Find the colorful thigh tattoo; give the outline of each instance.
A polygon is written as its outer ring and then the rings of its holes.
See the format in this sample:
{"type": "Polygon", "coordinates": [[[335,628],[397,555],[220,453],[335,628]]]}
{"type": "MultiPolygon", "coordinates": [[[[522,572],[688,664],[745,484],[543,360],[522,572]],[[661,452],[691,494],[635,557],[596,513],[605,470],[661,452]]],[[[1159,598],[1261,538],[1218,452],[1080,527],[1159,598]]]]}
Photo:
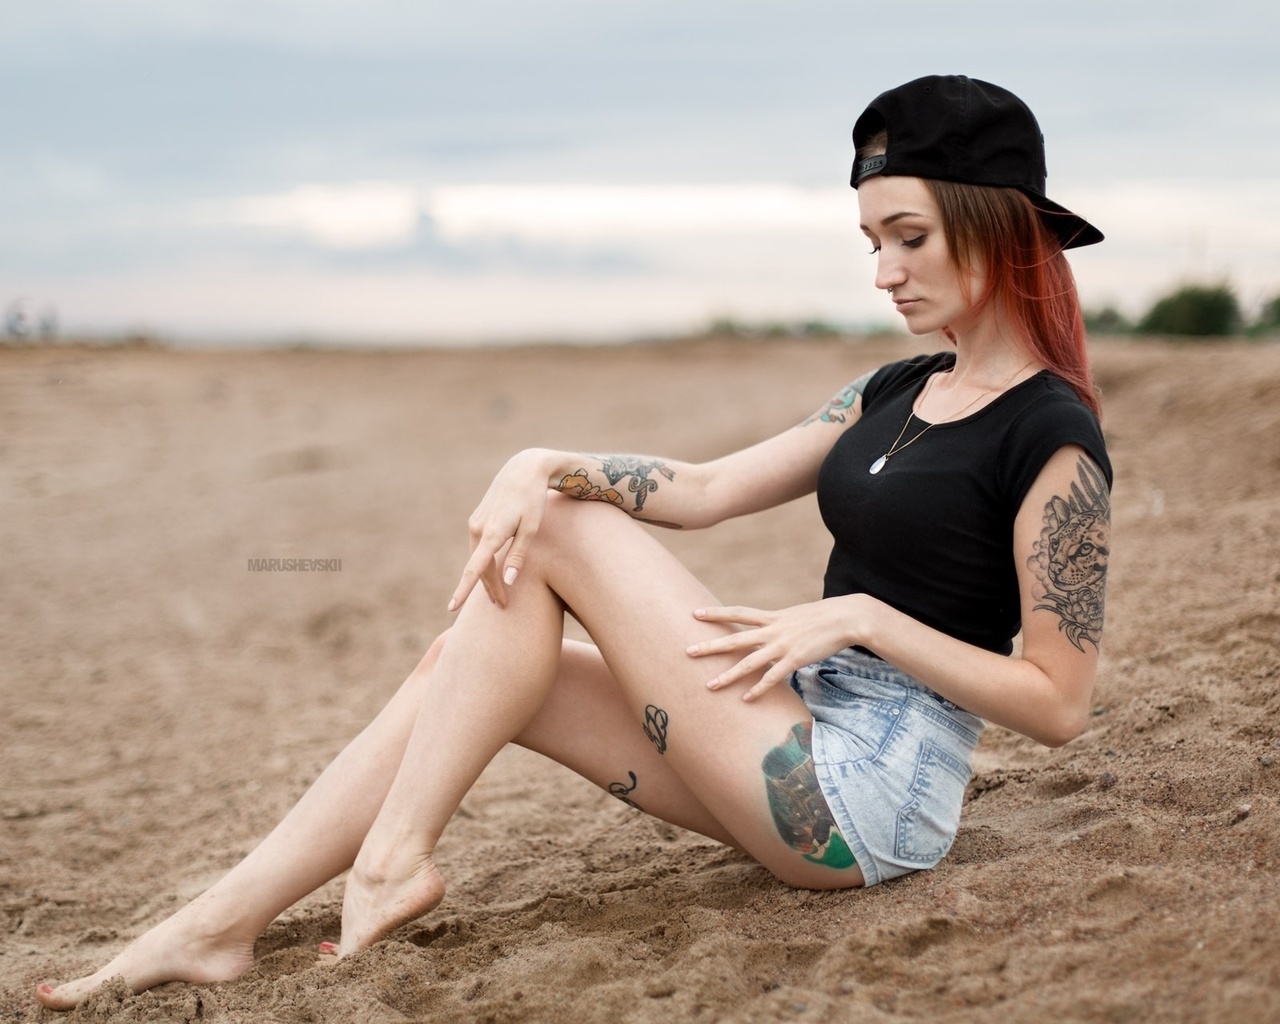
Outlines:
{"type": "Polygon", "coordinates": [[[769,804],[777,830],[788,846],[802,853],[806,860],[837,869],[856,867],[856,860],[835,824],[817,781],[812,754],[811,723],[805,722],[794,725],[786,741],[768,752],[762,762],[769,804]]]}

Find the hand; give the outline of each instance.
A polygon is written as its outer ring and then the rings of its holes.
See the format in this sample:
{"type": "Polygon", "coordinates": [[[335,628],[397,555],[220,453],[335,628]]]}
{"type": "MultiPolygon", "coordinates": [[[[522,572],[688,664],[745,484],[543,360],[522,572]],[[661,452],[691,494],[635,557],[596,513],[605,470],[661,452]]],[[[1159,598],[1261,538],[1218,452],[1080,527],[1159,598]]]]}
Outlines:
{"type": "Polygon", "coordinates": [[[726,636],[692,645],[686,649],[689,656],[698,657],[722,653],[747,652],[736,665],[707,682],[708,689],[718,690],[764,670],[762,677],[744,694],[743,700],[753,700],[800,668],[822,660],[858,641],[854,627],[860,595],[849,595],[773,611],[741,607],[714,607],[695,610],[694,616],[702,621],[727,623],[747,627],[726,636]]]}
{"type": "Polygon", "coordinates": [[[523,564],[527,550],[537,532],[546,509],[548,490],[548,476],[545,466],[545,451],[531,449],[519,453],[508,461],[496,476],[468,522],[471,555],[448,605],[448,611],[454,611],[464,603],[478,581],[482,583],[490,599],[501,607],[507,605],[507,587],[513,585],[523,564]]]}

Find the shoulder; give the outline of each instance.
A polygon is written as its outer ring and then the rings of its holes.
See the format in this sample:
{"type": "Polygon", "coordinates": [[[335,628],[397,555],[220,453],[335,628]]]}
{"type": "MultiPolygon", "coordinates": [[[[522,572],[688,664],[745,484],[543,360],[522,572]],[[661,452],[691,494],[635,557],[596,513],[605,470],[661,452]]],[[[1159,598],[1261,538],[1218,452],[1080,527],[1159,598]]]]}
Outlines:
{"type": "Polygon", "coordinates": [[[1096,466],[1109,489],[1113,482],[1113,472],[1102,427],[1094,413],[1064,380],[1049,372],[1043,372],[1023,385],[1004,438],[999,461],[1010,496],[1015,506],[1019,505],[1040,471],[1059,450],[1072,445],[1080,449],[1096,466]]]}

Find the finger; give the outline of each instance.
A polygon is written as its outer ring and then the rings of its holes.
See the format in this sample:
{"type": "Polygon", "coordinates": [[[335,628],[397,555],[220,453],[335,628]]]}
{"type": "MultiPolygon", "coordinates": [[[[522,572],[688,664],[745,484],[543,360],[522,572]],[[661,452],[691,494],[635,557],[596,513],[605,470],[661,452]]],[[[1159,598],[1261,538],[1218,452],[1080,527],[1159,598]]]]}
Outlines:
{"type": "Polygon", "coordinates": [[[768,669],[758,682],[745,693],[742,699],[747,702],[754,701],[774,686],[790,677],[792,669],[780,663],[776,663],[768,669]]]}
{"type": "Polygon", "coordinates": [[[764,625],[772,621],[776,613],[743,606],[717,606],[696,609],[693,614],[697,618],[703,621],[728,622],[749,625],[764,625]]]}
{"type": "Polygon", "coordinates": [[[723,653],[730,653],[759,647],[764,640],[758,629],[746,629],[689,645],[685,650],[692,658],[723,653]]]}
{"type": "Polygon", "coordinates": [[[465,601],[484,574],[487,567],[493,564],[494,550],[485,545],[476,545],[464,568],[461,578],[446,608],[451,612],[457,610],[465,601]]]}
{"type": "Polygon", "coordinates": [[[502,579],[506,586],[514,585],[520,571],[524,566],[527,552],[538,530],[539,520],[535,518],[522,519],[516,531],[503,562],[502,579]]]}
{"type": "Polygon", "coordinates": [[[507,591],[500,574],[499,565],[496,559],[490,559],[482,575],[482,579],[486,590],[491,600],[500,607],[506,608],[508,598],[507,591]]]}
{"type": "Polygon", "coordinates": [[[708,689],[715,690],[722,689],[768,668],[772,661],[772,656],[765,648],[759,648],[707,682],[708,689]]]}

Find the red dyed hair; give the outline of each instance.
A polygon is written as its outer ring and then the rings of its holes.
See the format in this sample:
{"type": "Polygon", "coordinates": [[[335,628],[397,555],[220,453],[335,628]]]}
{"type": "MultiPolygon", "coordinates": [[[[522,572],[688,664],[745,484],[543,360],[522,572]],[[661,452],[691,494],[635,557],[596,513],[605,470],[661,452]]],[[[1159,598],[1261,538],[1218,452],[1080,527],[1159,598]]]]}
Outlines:
{"type": "Polygon", "coordinates": [[[986,283],[976,302],[979,309],[994,302],[1028,345],[1031,353],[1054,373],[1065,379],[1097,416],[1102,413],[1088,358],[1083,318],[1073,275],[1057,238],[1046,226],[1030,199],[1017,190],[924,179],[939,208],[951,256],[963,270],[982,270],[986,283]]]}

